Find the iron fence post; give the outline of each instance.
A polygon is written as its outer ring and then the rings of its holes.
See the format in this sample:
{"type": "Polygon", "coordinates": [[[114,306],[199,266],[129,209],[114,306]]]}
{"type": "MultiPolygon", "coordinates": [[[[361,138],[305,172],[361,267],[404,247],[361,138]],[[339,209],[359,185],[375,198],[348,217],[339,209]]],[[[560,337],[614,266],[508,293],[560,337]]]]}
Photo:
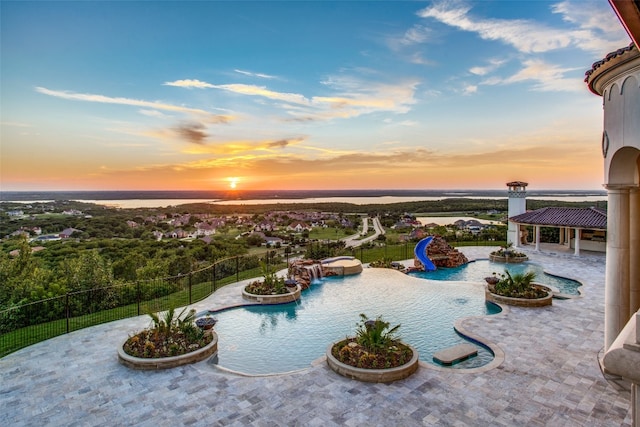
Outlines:
{"type": "Polygon", "coordinates": [[[69,294],[67,291],[65,301],[66,321],[66,333],[69,333],[70,329],[70,324],[69,319],[70,315],[69,300],[69,294]]]}
{"type": "Polygon", "coordinates": [[[236,282],[239,282],[239,256],[236,256],[236,282]]]}
{"type": "Polygon", "coordinates": [[[213,291],[215,291],[217,290],[216,283],[216,268],[217,262],[213,262],[215,263],[212,266],[212,279],[213,291]]]}
{"type": "Polygon", "coordinates": [[[193,272],[189,272],[188,275],[189,298],[189,304],[192,304],[192,280],[193,272]]]}

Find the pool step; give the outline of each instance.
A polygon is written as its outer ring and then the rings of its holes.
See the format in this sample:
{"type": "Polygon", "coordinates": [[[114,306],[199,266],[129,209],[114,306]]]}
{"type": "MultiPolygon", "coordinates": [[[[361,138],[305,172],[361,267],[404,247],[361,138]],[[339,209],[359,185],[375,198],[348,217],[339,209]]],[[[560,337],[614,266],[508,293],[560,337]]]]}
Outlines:
{"type": "Polygon", "coordinates": [[[441,350],[435,353],[433,357],[433,360],[441,364],[446,365],[452,365],[459,362],[475,356],[478,354],[477,349],[475,346],[468,344],[461,344],[441,350]]]}

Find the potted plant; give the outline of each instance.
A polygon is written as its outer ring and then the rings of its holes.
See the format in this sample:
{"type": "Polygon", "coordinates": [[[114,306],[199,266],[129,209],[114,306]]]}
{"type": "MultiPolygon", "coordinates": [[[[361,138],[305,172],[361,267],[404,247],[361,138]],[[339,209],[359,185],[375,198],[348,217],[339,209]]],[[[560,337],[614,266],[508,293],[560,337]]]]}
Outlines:
{"type": "Polygon", "coordinates": [[[276,304],[292,302],[300,298],[301,288],[297,283],[292,286],[288,286],[289,284],[283,277],[279,277],[266,263],[261,262],[261,268],[263,275],[263,280],[257,280],[246,285],[242,292],[243,298],[262,304],[276,304]]]}
{"type": "Polygon", "coordinates": [[[491,252],[489,257],[491,261],[497,262],[510,263],[520,263],[528,260],[528,257],[523,253],[517,251],[512,248],[513,243],[509,243],[505,246],[501,246],[499,250],[491,252]]]}
{"type": "Polygon", "coordinates": [[[149,313],[152,322],[149,327],[129,337],[118,350],[119,362],[134,369],[160,369],[178,366],[203,360],[217,351],[217,337],[215,333],[206,333],[195,325],[194,321],[196,312],[192,309],[187,312],[186,307],[176,316],[173,306],[162,315],[158,313],[149,313]]]}
{"type": "Polygon", "coordinates": [[[392,326],[380,316],[375,319],[370,319],[364,314],[360,314],[360,321],[357,325],[355,337],[348,337],[329,346],[327,353],[327,363],[336,372],[347,377],[369,382],[388,382],[406,378],[418,369],[418,353],[413,347],[400,341],[396,334],[401,325],[392,326]]]}
{"type": "Polygon", "coordinates": [[[485,294],[487,299],[494,302],[526,307],[538,307],[552,304],[552,293],[550,289],[542,285],[533,282],[536,276],[535,272],[518,273],[512,275],[509,271],[505,269],[505,273],[498,277],[495,273],[492,277],[484,278],[487,282],[487,286],[485,294]]]}

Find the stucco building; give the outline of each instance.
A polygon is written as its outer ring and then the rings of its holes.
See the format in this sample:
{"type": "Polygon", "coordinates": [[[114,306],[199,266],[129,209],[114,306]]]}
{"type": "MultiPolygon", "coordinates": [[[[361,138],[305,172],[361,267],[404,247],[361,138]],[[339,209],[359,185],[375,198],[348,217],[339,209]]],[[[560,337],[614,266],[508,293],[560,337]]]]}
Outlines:
{"type": "Polygon", "coordinates": [[[631,382],[631,403],[634,426],[640,426],[640,312],[640,211],[640,53],[637,46],[640,41],[640,0],[608,0],[633,42],[628,46],[611,53],[602,60],[595,63],[587,73],[585,81],[590,91],[603,98],[604,122],[602,137],[602,151],[604,167],[604,185],[608,193],[607,245],[605,291],[605,326],[604,345],[606,352],[601,362],[606,373],[617,375],[631,382]]]}

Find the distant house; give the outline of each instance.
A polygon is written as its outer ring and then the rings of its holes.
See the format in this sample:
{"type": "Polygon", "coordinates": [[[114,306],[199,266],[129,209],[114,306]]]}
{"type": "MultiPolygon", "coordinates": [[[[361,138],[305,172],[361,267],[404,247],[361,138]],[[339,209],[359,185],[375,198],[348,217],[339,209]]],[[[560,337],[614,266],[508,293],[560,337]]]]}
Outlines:
{"type": "Polygon", "coordinates": [[[63,239],[71,237],[74,233],[80,233],[83,231],[73,228],[68,228],[59,233],[58,236],[63,239]]]}
{"type": "Polygon", "coordinates": [[[392,226],[391,227],[392,229],[397,230],[413,228],[411,225],[403,221],[398,221],[392,226]]]}
{"type": "Polygon", "coordinates": [[[268,247],[282,246],[284,241],[280,238],[278,237],[274,237],[264,236],[265,242],[262,244],[268,247]]]}
{"type": "Polygon", "coordinates": [[[300,222],[290,224],[287,228],[287,230],[292,231],[298,232],[299,233],[305,231],[311,231],[311,227],[308,225],[304,223],[300,222]]]}
{"type": "Polygon", "coordinates": [[[463,229],[465,227],[466,223],[466,221],[462,219],[460,219],[456,221],[452,224],[454,225],[459,229],[463,229]]]}
{"type": "Polygon", "coordinates": [[[188,233],[181,229],[176,229],[172,231],[165,234],[166,237],[171,238],[176,238],[180,239],[184,238],[188,236],[188,233]]]}
{"type": "Polygon", "coordinates": [[[278,228],[277,227],[274,223],[266,221],[260,223],[255,225],[254,230],[257,231],[273,231],[278,228]]]}
{"type": "Polygon", "coordinates": [[[421,239],[425,237],[426,237],[427,233],[424,229],[420,228],[415,228],[417,229],[412,230],[410,234],[409,233],[409,238],[413,240],[416,239],[421,239]]]}
{"type": "Polygon", "coordinates": [[[213,225],[206,223],[200,223],[196,224],[196,234],[199,236],[208,236],[212,235],[216,233],[216,229],[213,225]]]}
{"type": "Polygon", "coordinates": [[[13,210],[7,212],[7,215],[11,217],[19,217],[24,216],[24,212],[21,210],[13,210]]]}

